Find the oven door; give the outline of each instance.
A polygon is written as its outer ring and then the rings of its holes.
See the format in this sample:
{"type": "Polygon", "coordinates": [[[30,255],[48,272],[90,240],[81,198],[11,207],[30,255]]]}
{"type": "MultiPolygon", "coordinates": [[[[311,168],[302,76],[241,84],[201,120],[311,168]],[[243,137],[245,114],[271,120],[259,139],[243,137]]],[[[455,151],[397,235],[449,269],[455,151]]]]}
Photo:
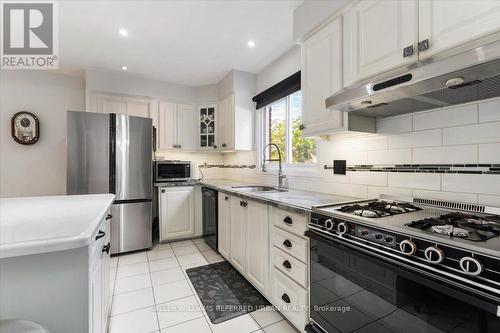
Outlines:
{"type": "Polygon", "coordinates": [[[345,241],[341,238],[322,235],[309,230],[310,246],[310,317],[313,322],[307,329],[311,332],[319,332],[320,328],[328,333],[341,332],[463,332],[500,332],[500,320],[497,316],[499,303],[491,299],[485,299],[421,272],[407,267],[381,255],[345,241]]]}
{"type": "Polygon", "coordinates": [[[156,182],[171,181],[176,181],[189,180],[191,177],[191,165],[188,163],[175,163],[167,162],[169,163],[161,162],[156,162],[156,168],[155,172],[156,176],[156,182]]]}

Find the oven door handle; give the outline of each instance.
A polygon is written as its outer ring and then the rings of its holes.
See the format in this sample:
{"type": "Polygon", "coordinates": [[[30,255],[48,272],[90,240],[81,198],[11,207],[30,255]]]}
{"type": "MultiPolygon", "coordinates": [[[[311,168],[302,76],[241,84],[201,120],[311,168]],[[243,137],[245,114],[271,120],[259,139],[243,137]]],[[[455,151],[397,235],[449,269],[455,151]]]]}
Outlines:
{"type": "MultiPolygon", "coordinates": [[[[404,277],[443,293],[447,294],[473,305],[497,316],[500,317],[500,298],[491,295],[485,292],[474,289],[441,276],[431,274],[421,269],[395,260],[351,243],[336,237],[313,231],[307,230],[304,234],[310,238],[318,241],[329,246],[340,247],[346,251],[368,259],[376,260],[383,266],[387,267],[391,270],[404,277]]],[[[318,256],[318,248],[311,244],[311,264],[313,260],[313,253],[318,256]]]]}

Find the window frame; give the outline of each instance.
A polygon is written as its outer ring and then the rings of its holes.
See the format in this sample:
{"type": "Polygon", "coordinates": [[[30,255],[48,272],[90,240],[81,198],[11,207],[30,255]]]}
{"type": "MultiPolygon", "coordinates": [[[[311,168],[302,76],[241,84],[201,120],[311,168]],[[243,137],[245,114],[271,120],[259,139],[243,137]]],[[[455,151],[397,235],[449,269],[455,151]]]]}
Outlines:
{"type": "MultiPolygon", "coordinates": [[[[308,177],[314,177],[319,168],[319,161],[318,154],[319,148],[317,139],[313,138],[316,142],[316,162],[312,163],[292,163],[291,161],[293,157],[292,128],[293,124],[290,118],[291,114],[291,94],[288,95],[269,104],[257,110],[256,132],[257,143],[256,141],[257,149],[257,165],[259,166],[259,170],[262,170],[264,147],[266,144],[269,137],[269,130],[267,126],[267,113],[268,109],[271,105],[285,101],[286,110],[285,113],[286,135],[285,134],[286,160],[282,162],[282,168],[290,174],[296,174],[300,175],[306,172],[308,177]]],[[[276,173],[278,170],[278,162],[266,162],[267,173],[276,173]]],[[[266,148],[266,158],[269,158],[269,154],[266,148]]]]}

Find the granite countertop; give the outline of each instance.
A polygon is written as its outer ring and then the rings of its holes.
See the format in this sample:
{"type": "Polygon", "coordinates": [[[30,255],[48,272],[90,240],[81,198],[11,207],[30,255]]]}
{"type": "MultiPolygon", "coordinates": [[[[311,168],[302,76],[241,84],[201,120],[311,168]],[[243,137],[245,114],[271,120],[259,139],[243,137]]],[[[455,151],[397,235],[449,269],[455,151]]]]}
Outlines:
{"type": "Polygon", "coordinates": [[[205,179],[201,181],[202,185],[227,193],[240,196],[244,198],[253,199],[266,202],[268,203],[290,208],[310,211],[314,206],[333,203],[338,204],[345,202],[357,201],[362,200],[359,198],[327,194],[316,192],[306,191],[293,189],[283,192],[274,191],[270,192],[245,192],[232,187],[234,186],[257,185],[263,185],[261,184],[225,179],[205,179]]]}
{"type": "Polygon", "coordinates": [[[0,258],[5,258],[26,255],[66,250],[86,246],[91,242],[91,238],[106,215],[115,198],[114,194],[97,194],[92,195],[55,196],[39,197],[8,198],[0,199],[0,258]]]}

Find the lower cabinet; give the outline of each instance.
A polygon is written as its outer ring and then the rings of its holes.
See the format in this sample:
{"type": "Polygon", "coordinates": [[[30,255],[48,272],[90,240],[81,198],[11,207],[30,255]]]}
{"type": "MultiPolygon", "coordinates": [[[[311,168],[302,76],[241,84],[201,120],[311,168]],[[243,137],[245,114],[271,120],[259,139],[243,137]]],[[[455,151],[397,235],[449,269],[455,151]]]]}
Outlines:
{"type": "Polygon", "coordinates": [[[269,259],[270,255],[269,250],[269,222],[268,205],[250,201],[247,207],[246,241],[246,275],[248,279],[262,294],[267,295],[268,291],[269,269],[269,259]]]}
{"type": "Polygon", "coordinates": [[[246,259],[246,229],[248,214],[248,202],[242,199],[235,197],[233,197],[231,201],[231,206],[230,215],[231,219],[230,230],[231,237],[230,256],[230,261],[235,268],[237,268],[243,275],[245,271],[246,259]]]}
{"type": "Polygon", "coordinates": [[[196,236],[195,235],[194,202],[194,188],[191,186],[187,186],[183,187],[167,187],[159,189],[159,211],[160,233],[160,241],[166,241],[196,236]]]}
{"type": "Polygon", "coordinates": [[[218,251],[226,260],[230,260],[231,244],[231,231],[230,227],[231,219],[230,220],[231,212],[231,196],[220,192],[218,194],[218,251]]]}

